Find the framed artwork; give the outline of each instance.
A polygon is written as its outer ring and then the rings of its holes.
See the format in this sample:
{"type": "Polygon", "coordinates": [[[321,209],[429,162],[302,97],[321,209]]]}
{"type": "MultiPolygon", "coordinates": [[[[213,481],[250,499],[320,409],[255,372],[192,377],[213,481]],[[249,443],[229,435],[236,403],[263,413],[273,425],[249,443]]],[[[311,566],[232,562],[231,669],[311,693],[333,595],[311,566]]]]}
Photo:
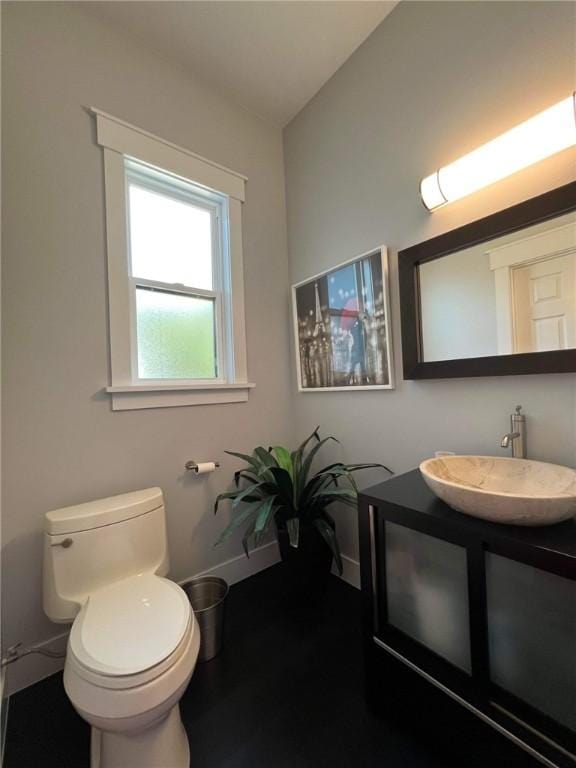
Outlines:
{"type": "Polygon", "coordinates": [[[383,246],[342,264],[326,272],[292,286],[293,315],[299,391],[327,391],[389,389],[394,388],[392,348],[390,325],[388,263],[387,249],[383,246]]]}

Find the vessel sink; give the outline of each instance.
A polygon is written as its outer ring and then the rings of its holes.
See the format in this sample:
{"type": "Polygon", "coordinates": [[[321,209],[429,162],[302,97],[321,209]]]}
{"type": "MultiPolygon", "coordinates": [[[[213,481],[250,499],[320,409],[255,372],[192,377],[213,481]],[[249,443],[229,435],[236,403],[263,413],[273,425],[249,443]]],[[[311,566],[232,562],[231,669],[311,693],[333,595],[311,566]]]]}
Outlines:
{"type": "Polygon", "coordinates": [[[576,515],[576,470],[559,465],[523,459],[477,456],[456,455],[427,459],[419,467],[425,481],[434,494],[455,510],[476,517],[499,523],[528,526],[541,526],[568,520],[576,515]]]}

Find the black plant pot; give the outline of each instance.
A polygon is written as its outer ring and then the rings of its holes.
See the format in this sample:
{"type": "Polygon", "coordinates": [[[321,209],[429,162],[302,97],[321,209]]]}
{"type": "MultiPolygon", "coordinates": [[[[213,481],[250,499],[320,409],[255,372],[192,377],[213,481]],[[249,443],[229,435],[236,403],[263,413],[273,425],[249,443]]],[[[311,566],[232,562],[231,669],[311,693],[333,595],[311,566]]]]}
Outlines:
{"type": "Polygon", "coordinates": [[[290,545],[288,531],[284,526],[278,526],[277,530],[279,546],[284,573],[285,595],[292,604],[297,605],[303,609],[316,607],[323,599],[329,582],[333,557],[332,552],[319,532],[314,526],[307,526],[300,524],[299,546],[295,548],[290,545]]]}

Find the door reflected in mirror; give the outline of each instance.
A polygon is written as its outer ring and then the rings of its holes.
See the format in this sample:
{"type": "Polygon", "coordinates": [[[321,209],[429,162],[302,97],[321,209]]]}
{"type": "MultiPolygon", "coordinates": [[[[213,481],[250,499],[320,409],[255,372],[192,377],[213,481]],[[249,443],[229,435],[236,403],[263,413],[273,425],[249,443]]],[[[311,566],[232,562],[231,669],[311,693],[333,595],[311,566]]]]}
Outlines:
{"type": "Polygon", "coordinates": [[[498,355],[576,349],[576,211],[420,264],[418,268],[419,273],[422,362],[464,359],[498,355]]]}

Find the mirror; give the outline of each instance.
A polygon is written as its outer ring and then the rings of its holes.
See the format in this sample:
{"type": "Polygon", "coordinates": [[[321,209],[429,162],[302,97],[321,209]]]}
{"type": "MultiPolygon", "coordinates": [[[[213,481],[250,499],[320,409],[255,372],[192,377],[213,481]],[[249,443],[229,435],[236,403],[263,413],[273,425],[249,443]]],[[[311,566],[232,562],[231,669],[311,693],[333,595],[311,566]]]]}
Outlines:
{"type": "Polygon", "coordinates": [[[576,348],[576,212],[556,218],[442,257],[419,266],[422,339],[422,357],[425,362],[528,352],[539,352],[576,348]]]}
{"type": "Polygon", "coordinates": [[[401,252],[399,258],[405,378],[417,378],[576,370],[576,187],[574,183],[401,252]]]}

